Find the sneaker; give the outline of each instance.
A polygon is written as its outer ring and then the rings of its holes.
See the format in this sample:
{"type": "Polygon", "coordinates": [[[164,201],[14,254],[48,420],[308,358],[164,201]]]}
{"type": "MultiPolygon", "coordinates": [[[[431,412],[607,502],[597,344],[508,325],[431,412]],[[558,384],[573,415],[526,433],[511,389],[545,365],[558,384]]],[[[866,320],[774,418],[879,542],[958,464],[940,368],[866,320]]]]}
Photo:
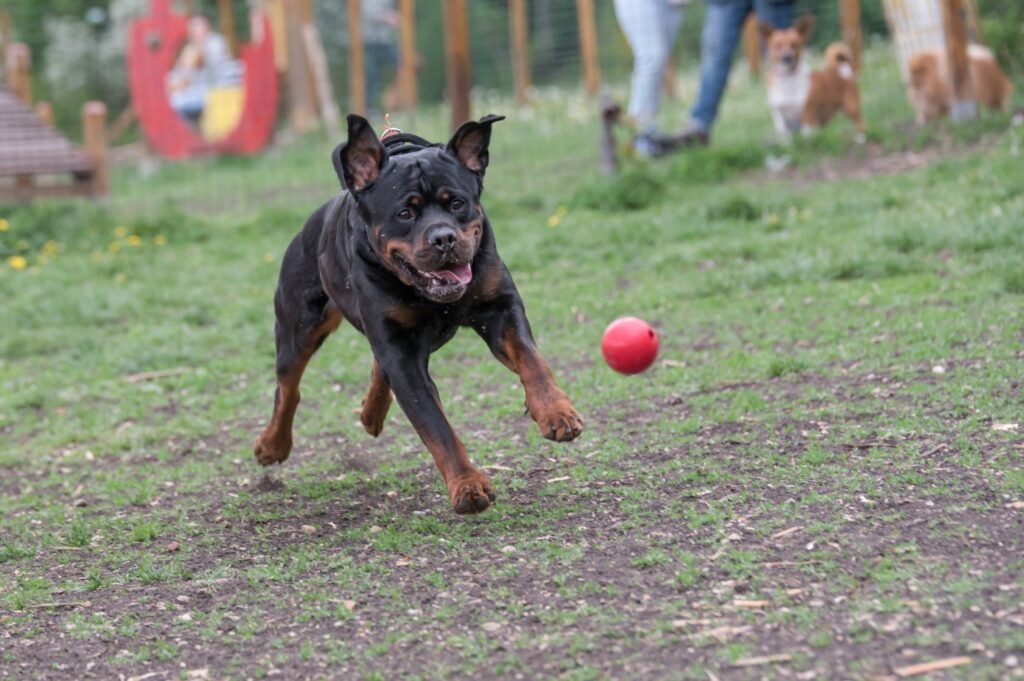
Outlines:
{"type": "Polygon", "coordinates": [[[633,145],[634,149],[639,156],[650,158],[657,158],[665,154],[664,145],[661,138],[652,133],[640,133],[634,139],[633,145]]]}
{"type": "Polygon", "coordinates": [[[703,147],[708,145],[710,141],[710,136],[709,132],[693,125],[690,125],[681,132],[666,138],[662,141],[663,146],[669,146],[672,150],[695,147],[703,147]]]}

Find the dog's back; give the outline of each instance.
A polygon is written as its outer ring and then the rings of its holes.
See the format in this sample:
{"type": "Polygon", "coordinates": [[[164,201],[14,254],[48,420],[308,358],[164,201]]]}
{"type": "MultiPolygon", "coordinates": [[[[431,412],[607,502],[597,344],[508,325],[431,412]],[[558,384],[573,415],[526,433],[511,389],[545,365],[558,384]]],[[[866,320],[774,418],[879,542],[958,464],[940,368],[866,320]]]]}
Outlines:
{"type": "Polygon", "coordinates": [[[860,96],[854,73],[852,52],[848,46],[840,42],[834,42],[827,47],[825,53],[825,64],[823,68],[812,72],[810,86],[802,117],[804,127],[812,129],[824,126],[838,111],[845,110],[860,132],[864,132],[864,124],[860,116],[860,96]]]}
{"type": "MultiPolygon", "coordinates": [[[[917,122],[921,123],[947,115],[954,96],[951,84],[952,80],[947,55],[944,49],[933,48],[916,52],[909,61],[909,80],[907,88],[908,96],[915,109],[917,122]]],[[[990,49],[980,45],[969,45],[967,53],[970,74],[968,95],[979,104],[994,110],[1004,110],[1010,102],[1013,86],[999,66],[990,49]]]]}

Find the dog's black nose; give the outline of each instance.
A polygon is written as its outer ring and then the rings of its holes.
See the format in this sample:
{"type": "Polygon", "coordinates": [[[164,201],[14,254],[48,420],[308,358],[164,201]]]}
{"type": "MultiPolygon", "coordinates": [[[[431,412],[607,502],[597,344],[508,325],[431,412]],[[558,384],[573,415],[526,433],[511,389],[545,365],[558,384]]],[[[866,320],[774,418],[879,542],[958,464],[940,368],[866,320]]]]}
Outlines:
{"type": "Polygon", "coordinates": [[[449,226],[439,226],[432,228],[428,235],[428,242],[435,248],[440,251],[447,253],[454,249],[457,236],[455,229],[449,226]]]}

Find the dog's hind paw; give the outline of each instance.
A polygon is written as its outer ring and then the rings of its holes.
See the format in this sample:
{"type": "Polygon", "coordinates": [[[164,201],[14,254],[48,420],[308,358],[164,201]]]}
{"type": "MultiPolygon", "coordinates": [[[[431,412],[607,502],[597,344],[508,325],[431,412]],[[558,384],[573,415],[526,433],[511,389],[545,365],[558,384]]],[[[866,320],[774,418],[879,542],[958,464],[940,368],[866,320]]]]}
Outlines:
{"type": "Polygon", "coordinates": [[[268,466],[277,463],[281,463],[287,459],[290,453],[292,446],[291,438],[284,440],[281,438],[275,438],[269,437],[264,434],[259,437],[254,446],[254,454],[258,463],[263,466],[268,466]]]}
{"type": "Polygon", "coordinates": [[[485,474],[475,469],[451,479],[448,485],[449,492],[454,511],[459,514],[472,514],[484,511],[497,499],[492,484],[485,474]]]}

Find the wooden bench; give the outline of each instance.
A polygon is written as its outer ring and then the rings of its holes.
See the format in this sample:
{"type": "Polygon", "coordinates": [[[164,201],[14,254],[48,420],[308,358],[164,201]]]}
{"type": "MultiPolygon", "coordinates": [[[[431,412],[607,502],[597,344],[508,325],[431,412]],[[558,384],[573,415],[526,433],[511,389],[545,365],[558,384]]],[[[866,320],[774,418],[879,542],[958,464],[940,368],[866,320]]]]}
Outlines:
{"type": "Polygon", "coordinates": [[[31,87],[26,85],[28,74],[28,50],[23,44],[11,44],[5,52],[7,84],[0,87],[0,200],[28,201],[38,197],[75,195],[98,196],[106,194],[108,187],[108,172],[105,136],[106,108],[102,102],[89,102],[84,105],[82,114],[84,147],[79,149],[31,108],[31,87]]]}

